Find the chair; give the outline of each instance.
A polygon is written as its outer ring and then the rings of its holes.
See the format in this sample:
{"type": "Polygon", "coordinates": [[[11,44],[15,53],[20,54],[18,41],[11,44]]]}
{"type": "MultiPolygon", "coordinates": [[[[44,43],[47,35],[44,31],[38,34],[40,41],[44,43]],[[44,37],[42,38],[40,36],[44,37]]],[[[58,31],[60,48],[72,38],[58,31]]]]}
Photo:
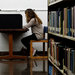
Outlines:
{"type": "MultiPolygon", "coordinates": [[[[30,58],[33,59],[37,59],[48,58],[48,54],[47,56],[45,56],[45,43],[48,43],[48,40],[46,39],[45,38],[45,33],[48,33],[48,27],[44,26],[44,32],[43,36],[44,38],[41,40],[31,40],[30,43],[30,58]],[[43,56],[33,56],[33,53],[32,50],[33,52],[32,47],[32,43],[35,42],[43,42],[43,56]]],[[[46,52],[48,53],[48,51],[46,52]]]]}

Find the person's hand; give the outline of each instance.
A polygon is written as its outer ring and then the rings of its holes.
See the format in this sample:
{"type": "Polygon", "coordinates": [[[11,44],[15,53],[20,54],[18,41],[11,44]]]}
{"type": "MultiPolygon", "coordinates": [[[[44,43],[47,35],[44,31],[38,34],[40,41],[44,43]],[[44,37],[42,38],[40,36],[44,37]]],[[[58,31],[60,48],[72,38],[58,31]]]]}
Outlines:
{"type": "Polygon", "coordinates": [[[24,26],[23,29],[28,31],[29,29],[24,26]]]}

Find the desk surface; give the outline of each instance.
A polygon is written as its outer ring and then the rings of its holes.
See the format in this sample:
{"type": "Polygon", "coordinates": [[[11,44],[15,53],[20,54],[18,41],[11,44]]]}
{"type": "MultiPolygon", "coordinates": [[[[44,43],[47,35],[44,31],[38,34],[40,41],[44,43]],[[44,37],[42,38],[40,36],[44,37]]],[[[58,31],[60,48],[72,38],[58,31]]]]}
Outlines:
{"type": "Polygon", "coordinates": [[[29,30],[25,29],[0,29],[0,32],[27,32],[29,30]]]}

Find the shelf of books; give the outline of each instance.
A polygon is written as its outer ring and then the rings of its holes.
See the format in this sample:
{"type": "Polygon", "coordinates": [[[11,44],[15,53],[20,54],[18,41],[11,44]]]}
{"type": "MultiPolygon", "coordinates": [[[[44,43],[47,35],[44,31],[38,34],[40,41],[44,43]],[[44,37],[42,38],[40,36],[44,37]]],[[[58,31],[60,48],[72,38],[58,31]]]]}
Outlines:
{"type": "MultiPolygon", "coordinates": [[[[48,9],[48,59],[49,61],[52,65],[50,67],[54,66],[53,68],[57,69],[57,72],[62,74],[55,74],[58,75],[75,75],[75,62],[74,64],[75,60],[75,1],[73,0],[55,0],[57,1],[53,0],[48,1],[52,4],[49,4],[48,9]]],[[[52,73],[51,75],[53,75],[52,73]]]]}
{"type": "Polygon", "coordinates": [[[53,38],[50,38],[49,41],[49,45],[48,56],[48,60],[52,63],[54,67],[58,69],[60,73],[61,71],[62,75],[74,75],[75,71],[75,62],[74,64],[75,58],[75,49],[74,48],[70,48],[64,45],[61,44],[63,43],[55,41],[53,38]]]}
{"type": "Polygon", "coordinates": [[[75,6],[68,8],[59,9],[56,11],[50,11],[49,14],[49,32],[52,32],[58,34],[65,35],[73,37],[75,37],[75,6]]]}
{"type": "Polygon", "coordinates": [[[49,34],[50,34],[61,37],[75,41],[75,6],[71,6],[73,7],[66,7],[62,9],[59,8],[57,11],[50,11],[49,13],[49,17],[48,15],[49,19],[49,25],[48,30],[49,34]]]}

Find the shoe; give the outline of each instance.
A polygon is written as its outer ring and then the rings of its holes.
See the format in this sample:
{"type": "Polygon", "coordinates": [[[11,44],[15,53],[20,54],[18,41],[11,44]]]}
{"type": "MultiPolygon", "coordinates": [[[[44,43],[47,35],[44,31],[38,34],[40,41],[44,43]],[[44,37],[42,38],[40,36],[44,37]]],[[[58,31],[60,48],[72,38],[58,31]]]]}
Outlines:
{"type": "Polygon", "coordinates": [[[22,47],[20,51],[21,56],[22,55],[25,55],[26,52],[24,51],[26,51],[24,47],[22,47]]]}
{"type": "Polygon", "coordinates": [[[37,50],[34,49],[33,52],[33,56],[36,56],[37,50]]]}
{"type": "Polygon", "coordinates": [[[20,54],[24,56],[29,56],[29,54],[27,50],[27,48],[26,50],[23,46],[20,51],[20,54]]]}

